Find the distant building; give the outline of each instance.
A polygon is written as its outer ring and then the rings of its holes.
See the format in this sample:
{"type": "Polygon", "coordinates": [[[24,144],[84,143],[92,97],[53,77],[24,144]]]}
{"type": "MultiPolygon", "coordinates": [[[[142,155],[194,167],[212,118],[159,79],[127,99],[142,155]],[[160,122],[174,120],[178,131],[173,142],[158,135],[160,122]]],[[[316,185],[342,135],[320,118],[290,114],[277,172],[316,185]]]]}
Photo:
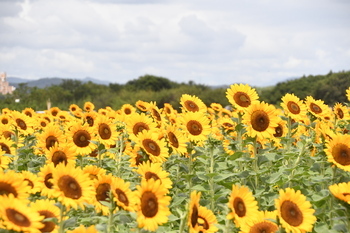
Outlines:
{"type": "Polygon", "coordinates": [[[0,94],[4,94],[2,95],[8,94],[12,94],[12,93],[15,89],[15,87],[14,86],[10,86],[6,79],[7,77],[5,72],[1,72],[3,73],[0,73],[0,94]]]}

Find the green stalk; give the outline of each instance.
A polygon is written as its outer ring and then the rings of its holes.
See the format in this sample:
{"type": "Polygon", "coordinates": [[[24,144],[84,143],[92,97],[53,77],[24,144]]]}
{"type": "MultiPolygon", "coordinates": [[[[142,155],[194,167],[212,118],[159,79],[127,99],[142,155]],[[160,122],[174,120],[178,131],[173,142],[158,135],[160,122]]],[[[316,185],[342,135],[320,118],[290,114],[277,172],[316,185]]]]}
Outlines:
{"type": "MultiPolygon", "coordinates": [[[[210,178],[209,180],[210,192],[210,207],[213,212],[214,210],[215,203],[214,200],[215,191],[214,188],[214,180],[212,174],[210,178]]],[[[213,146],[211,146],[210,149],[210,162],[209,173],[211,174],[215,173],[214,172],[214,161],[215,163],[214,157],[214,153],[213,146]]]]}
{"type": "Polygon", "coordinates": [[[65,221],[63,220],[64,216],[64,209],[65,211],[64,204],[63,206],[60,202],[60,218],[59,222],[58,233],[62,233],[66,232],[64,230],[64,223],[65,221]]]}
{"type": "Polygon", "coordinates": [[[253,144],[253,154],[254,158],[253,163],[253,168],[255,172],[255,189],[257,189],[258,185],[258,175],[259,169],[258,162],[258,158],[257,141],[257,137],[255,137],[253,144]]]}
{"type": "Polygon", "coordinates": [[[116,207],[114,202],[113,199],[113,194],[111,190],[110,189],[109,196],[110,204],[109,209],[109,213],[107,227],[107,233],[111,233],[115,232],[113,230],[114,223],[113,225],[113,213],[116,207]]]}

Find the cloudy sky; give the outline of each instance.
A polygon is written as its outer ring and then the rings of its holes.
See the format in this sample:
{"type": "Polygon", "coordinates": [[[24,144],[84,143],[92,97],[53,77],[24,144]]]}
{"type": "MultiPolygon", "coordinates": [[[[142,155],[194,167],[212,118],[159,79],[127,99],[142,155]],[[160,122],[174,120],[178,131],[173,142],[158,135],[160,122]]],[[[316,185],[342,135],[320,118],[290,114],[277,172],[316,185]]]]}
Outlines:
{"type": "Polygon", "coordinates": [[[247,83],[254,86],[269,86],[290,78],[295,78],[307,75],[327,74],[330,70],[334,72],[350,70],[350,1],[346,0],[209,0],[48,0],[0,0],[0,71],[5,71],[8,76],[35,79],[45,77],[56,77],[81,79],[88,77],[123,84],[146,74],[161,76],[177,82],[187,82],[191,80],[198,84],[217,85],[239,83],[247,83]]]}

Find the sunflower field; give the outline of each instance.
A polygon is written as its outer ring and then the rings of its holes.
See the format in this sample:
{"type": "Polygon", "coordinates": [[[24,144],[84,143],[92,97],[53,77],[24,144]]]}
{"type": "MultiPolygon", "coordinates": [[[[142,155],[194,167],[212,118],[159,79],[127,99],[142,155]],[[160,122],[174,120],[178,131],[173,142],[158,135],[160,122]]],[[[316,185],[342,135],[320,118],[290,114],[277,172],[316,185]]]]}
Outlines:
{"type": "MultiPolygon", "coordinates": [[[[350,232],[350,119],[348,103],[338,103],[330,107],[322,101],[311,96],[301,99],[291,93],[283,95],[279,107],[260,101],[256,90],[248,85],[234,84],[226,90],[226,97],[231,106],[224,107],[217,103],[206,105],[197,96],[184,94],[180,98],[180,110],[167,103],[161,109],[153,102],[138,101],[133,104],[125,104],[119,109],[106,108],[96,109],[92,102],[86,102],[83,107],[72,103],[68,111],[53,107],[43,113],[38,113],[30,108],[17,111],[2,107],[0,119],[0,233],[17,232],[30,233],[51,232],[64,233],[165,232],[169,233],[224,232],[254,233],[285,232],[299,233],[308,232],[350,232]]],[[[350,87],[344,94],[350,102],[350,87]]]]}

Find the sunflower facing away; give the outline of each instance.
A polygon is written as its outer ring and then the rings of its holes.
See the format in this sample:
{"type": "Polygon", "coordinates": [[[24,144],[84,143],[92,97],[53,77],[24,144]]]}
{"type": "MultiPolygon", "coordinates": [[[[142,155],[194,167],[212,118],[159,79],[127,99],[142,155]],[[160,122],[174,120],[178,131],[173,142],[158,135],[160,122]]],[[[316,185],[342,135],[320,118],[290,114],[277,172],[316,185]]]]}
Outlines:
{"type": "Polygon", "coordinates": [[[159,225],[165,224],[168,220],[168,217],[171,213],[168,207],[170,203],[171,197],[165,194],[169,192],[162,184],[161,186],[160,180],[148,179],[150,180],[142,180],[140,185],[137,186],[136,195],[138,199],[137,208],[137,219],[138,227],[147,230],[152,231],[156,231],[159,225]]]}
{"type": "Polygon", "coordinates": [[[39,230],[44,226],[41,222],[44,217],[39,215],[36,211],[27,205],[27,201],[25,201],[15,198],[13,195],[5,196],[0,195],[0,219],[4,220],[0,223],[8,230],[13,230],[19,232],[38,233],[42,232],[39,230]]]}
{"type": "Polygon", "coordinates": [[[92,181],[87,174],[83,172],[80,168],[75,168],[73,164],[68,164],[66,167],[63,163],[59,163],[53,171],[52,176],[52,181],[55,192],[54,194],[62,204],[68,208],[72,207],[76,209],[78,206],[84,209],[84,203],[91,203],[92,199],[95,194],[92,181]]]}
{"type": "Polygon", "coordinates": [[[256,137],[259,139],[273,138],[275,133],[275,129],[278,125],[279,119],[276,108],[274,106],[264,102],[258,102],[249,106],[246,111],[243,117],[242,123],[246,125],[247,132],[248,136],[252,137],[256,137]]]}
{"type": "Polygon", "coordinates": [[[203,102],[203,101],[196,96],[192,96],[187,94],[183,94],[180,99],[181,108],[183,111],[184,112],[205,112],[207,111],[207,107],[203,102]]]}
{"type": "MultiPolygon", "coordinates": [[[[33,202],[31,204],[31,208],[38,213],[39,213],[39,215],[44,217],[44,219],[50,218],[54,218],[58,219],[60,215],[60,208],[55,205],[55,201],[47,199],[40,199],[33,202]]],[[[56,232],[58,228],[58,224],[57,226],[53,221],[43,221],[41,222],[45,225],[43,227],[39,229],[42,232],[56,232]]]]}
{"type": "Polygon", "coordinates": [[[280,189],[279,194],[279,198],[275,200],[275,205],[277,210],[277,214],[280,222],[283,228],[288,232],[311,232],[314,224],[317,220],[314,214],[315,210],[310,207],[312,207],[310,202],[306,200],[306,197],[302,194],[301,194],[300,190],[295,191],[295,190],[290,188],[286,188],[285,190],[280,189]]]}
{"type": "Polygon", "coordinates": [[[244,85],[245,84],[236,84],[229,86],[231,87],[227,89],[226,93],[226,97],[231,104],[237,109],[240,111],[244,110],[259,99],[259,97],[255,89],[251,88],[248,84],[244,85]]]}
{"type": "Polygon", "coordinates": [[[258,204],[254,197],[252,193],[248,188],[249,187],[243,186],[234,185],[233,184],[231,193],[229,199],[229,204],[228,202],[229,208],[233,211],[227,215],[228,220],[229,219],[234,219],[235,225],[238,227],[242,225],[245,221],[253,219],[257,217],[258,213],[258,204]]]}
{"type": "Polygon", "coordinates": [[[329,189],[330,191],[333,195],[334,196],[340,200],[347,202],[349,205],[350,203],[350,182],[342,182],[344,183],[334,184],[329,186],[329,189]]]}
{"type": "Polygon", "coordinates": [[[333,139],[327,142],[326,145],[325,151],[329,162],[333,163],[338,167],[346,171],[350,171],[350,135],[344,135],[341,134],[333,136],[333,139]]]}

